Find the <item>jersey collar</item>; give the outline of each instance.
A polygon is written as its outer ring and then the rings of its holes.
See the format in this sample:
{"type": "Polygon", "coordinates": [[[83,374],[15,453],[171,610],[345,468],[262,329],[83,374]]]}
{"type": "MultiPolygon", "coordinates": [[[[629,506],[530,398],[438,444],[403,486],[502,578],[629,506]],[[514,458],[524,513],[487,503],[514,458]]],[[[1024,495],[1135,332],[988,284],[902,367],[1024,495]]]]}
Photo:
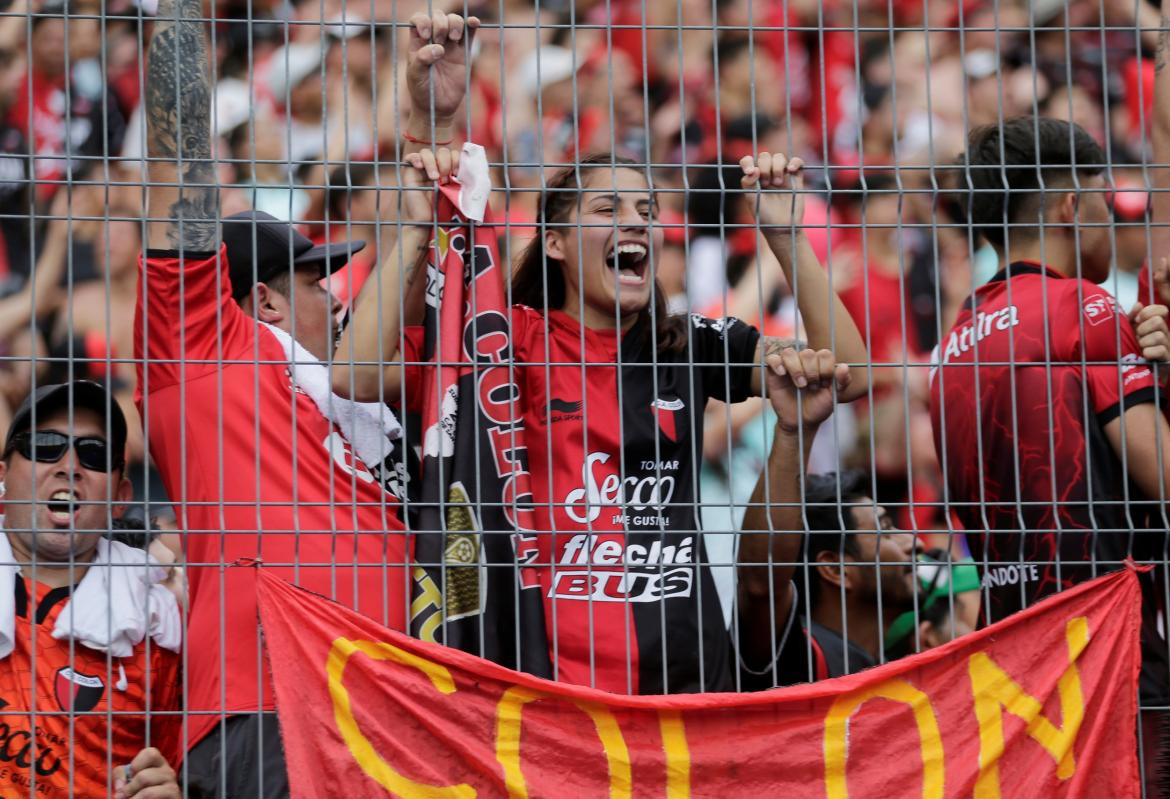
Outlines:
{"type": "MultiPolygon", "coordinates": [[[[43,624],[54,607],[58,604],[68,599],[72,592],[74,586],[59,586],[48,591],[36,606],[36,624],[43,624]]],[[[21,618],[27,618],[30,601],[29,590],[29,585],[23,575],[16,575],[14,582],[14,591],[15,615],[21,618]]]]}
{"type": "Polygon", "coordinates": [[[1040,275],[1055,279],[1065,279],[1065,275],[1038,261],[1028,260],[1019,260],[1013,262],[999,272],[987,282],[991,283],[1000,282],[1012,277],[1029,274],[1040,275]]]}

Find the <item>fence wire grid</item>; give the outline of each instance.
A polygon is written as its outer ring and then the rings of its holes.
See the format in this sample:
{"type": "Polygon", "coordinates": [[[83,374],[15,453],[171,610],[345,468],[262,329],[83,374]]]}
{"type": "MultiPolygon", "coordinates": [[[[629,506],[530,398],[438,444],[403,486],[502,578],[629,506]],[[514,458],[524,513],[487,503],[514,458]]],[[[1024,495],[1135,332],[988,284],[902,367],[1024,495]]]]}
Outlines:
{"type": "Polygon", "coordinates": [[[115,796],[141,749],[159,749],[134,769],[174,768],[173,796],[277,796],[289,791],[254,589],[256,569],[266,569],[390,626],[549,677],[621,693],[753,691],[840,676],[940,645],[1132,559],[1145,565],[1139,739],[1143,797],[1170,796],[1170,679],[1166,388],[1170,291],[1170,21],[1147,0],[1032,2],[517,0],[451,3],[396,0],[5,0],[0,25],[0,431],[5,435],[0,589],[0,795],[115,796]],[[467,341],[439,326],[452,252],[467,263],[460,312],[474,317],[467,341]],[[441,209],[475,180],[490,182],[488,219],[470,228],[441,209]],[[504,302],[493,306],[478,268],[499,274],[504,302]]]}

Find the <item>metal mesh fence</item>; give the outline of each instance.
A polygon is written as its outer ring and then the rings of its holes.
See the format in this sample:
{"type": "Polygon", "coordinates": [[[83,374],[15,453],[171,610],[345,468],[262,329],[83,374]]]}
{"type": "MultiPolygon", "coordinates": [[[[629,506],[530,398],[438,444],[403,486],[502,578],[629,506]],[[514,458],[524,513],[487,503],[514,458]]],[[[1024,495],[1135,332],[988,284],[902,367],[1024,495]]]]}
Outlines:
{"type": "Polygon", "coordinates": [[[7,431],[2,482],[7,541],[0,548],[0,795],[114,795],[138,751],[157,746],[189,795],[279,795],[288,789],[253,586],[256,569],[266,569],[388,625],[551,678],[623,693],[751,691],[835,677],[937,646],[1132,559],[1157,567],[1145,574],[1139,740],[1144,796],[1155,796],[1170,685],[1165,386],[1170,295],[1170,77],[1164,73],[1167,21],[1146,0],[946,3],[723,0],[540,2],[10,0],[0,19],[0,427],[7,431]],[[478,185],[491,208],[483,222],[468,224],[478,185]]]}

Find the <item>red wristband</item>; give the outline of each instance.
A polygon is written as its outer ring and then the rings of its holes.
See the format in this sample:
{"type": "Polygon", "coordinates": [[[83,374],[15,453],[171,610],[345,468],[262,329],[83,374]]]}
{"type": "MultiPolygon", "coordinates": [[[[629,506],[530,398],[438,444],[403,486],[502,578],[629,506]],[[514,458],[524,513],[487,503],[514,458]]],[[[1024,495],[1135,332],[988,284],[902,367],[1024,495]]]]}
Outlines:
{"type": "Polygon", "coordinates": [[[432,142],[427,140],[423,140],[406,133],[401,137],[406,141],[411,143],[429,146],[447,146],[451,144],[453,140],[451,139],[444,141],[436,141],[432,142]]]}

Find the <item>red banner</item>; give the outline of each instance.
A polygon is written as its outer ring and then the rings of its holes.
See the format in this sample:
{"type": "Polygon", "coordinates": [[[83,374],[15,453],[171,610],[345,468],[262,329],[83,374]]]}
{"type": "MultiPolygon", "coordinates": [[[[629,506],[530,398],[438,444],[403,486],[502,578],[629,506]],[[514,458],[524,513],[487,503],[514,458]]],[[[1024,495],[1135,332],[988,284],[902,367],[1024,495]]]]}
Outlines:
{"type": "Polygon", "coordinates": [[[1075,587],[999,623],[942,647],[845,678],[759,693],[671,696],[623,696],[541,680],[456,650],[415,640],[267,574],[258,582],[262,623],[271,663],[293,796],[410,797],[685,797],[690,796],[825,797],[1138,797],[1135,724],[1139,652],[1139,591],[1135,573],[1127,569],[1075,587]]]}

